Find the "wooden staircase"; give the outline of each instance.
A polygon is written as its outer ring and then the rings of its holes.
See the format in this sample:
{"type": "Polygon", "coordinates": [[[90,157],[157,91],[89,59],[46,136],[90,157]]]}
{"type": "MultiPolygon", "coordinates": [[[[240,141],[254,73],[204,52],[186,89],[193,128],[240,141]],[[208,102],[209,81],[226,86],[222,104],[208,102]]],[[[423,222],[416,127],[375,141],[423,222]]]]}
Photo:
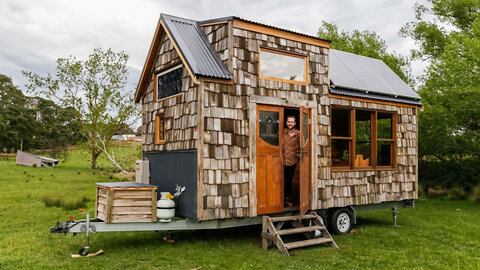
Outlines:
{"type": "Polygon", "coordinates": [[[290,256],[289,251],[291,249],[314,245],[328,243],[333,248],[339,248],[336,244],[324,225],[321,218],[317,214],[317,213],[313,211],[308,214],[295,216],[275,217],[263,216],[263,223],[261,236],[262,238],[262,248],[267,249],[273,242],[284,255],[290,256]],[[287,235],[299,234],[301,233],[308,239],[294,242],[285,243],[281,236],[287,235]],[[286,222],[291,222],[294,228],[286,229],[282,229],[282,228],[286,222]],[[321,237],[315,238],[315,231],[321,231],[321,237]],[[307,222],[310,226],[304,226],[303,220],[308,220],[307,222]]]}

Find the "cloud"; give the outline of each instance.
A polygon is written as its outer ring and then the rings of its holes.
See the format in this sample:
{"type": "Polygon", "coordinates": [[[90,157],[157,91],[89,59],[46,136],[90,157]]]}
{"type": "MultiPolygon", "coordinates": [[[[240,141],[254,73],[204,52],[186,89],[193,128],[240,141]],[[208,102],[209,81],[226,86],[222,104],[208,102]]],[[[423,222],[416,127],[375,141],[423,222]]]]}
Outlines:
{"type": "Polygon", "coordinates": [[[105,0],[101,1],[91,0],[38,0],[34,1],[20,0],[5,0],[0,2],[0,72],[12,77],[15,84],[23,86],[25,80],[21,74],[22,69],[45,74],[54,70],[57,58],[73,55],[80,59],[84,59],[96,48],[111,48],[115,51],[124,51],[130,55],[129,66],[131,73],[129,77],[129,85],[136,85],[150,45],[160,13],[165,13],[197,20],[202,20],[233,15],[275,26],[314,35],[323,20],[336,23],[341,28],[350,31],[354,29],[375,31],[385,40],[390,50],[405,54],[414,46],[412,41],[398,37],[397,33],[402,25],[414,19],[413,2],[407,1],[374,0],[368,1],[347,0],[343,1],[312,0],[298,1],[279,0],[261,1],[208,0],[204,1],[194,0],[178,1],[164,0],[160,1],[154,0],[124,1],[105,0]]]}

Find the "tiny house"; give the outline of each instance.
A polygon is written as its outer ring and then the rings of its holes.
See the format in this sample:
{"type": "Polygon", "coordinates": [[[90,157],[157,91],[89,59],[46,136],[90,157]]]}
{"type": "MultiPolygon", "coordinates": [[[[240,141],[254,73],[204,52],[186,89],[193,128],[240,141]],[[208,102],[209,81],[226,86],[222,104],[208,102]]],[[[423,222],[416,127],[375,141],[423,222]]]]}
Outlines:
{"type": "Polygon", "coordinates": [[[173,191],[176,185],[185,186],[186,190],[178,200],[177,215],[197,221],[219,219],[256,217],[260,215],[280,213],[293,209],[302,213],[311,210],[346,209],[350,207],[416,199],[418,188],[417,112],[421,105],[419,96],[391,70],[382,61],[331,49],[329,41],[300,33],[235,17],[228,17],[203,21],[197,21],[161,14],[135,94],[135,101],[142,104],[142,149],[144,161],[149,163],[148,183],[157,186],[159,191],[173,191]],[[299,160],[293,189],[298,201],[293,207],[287,207],[284,202],[283,135],[287,116],[295,116],[300,135],[299,160]]]}

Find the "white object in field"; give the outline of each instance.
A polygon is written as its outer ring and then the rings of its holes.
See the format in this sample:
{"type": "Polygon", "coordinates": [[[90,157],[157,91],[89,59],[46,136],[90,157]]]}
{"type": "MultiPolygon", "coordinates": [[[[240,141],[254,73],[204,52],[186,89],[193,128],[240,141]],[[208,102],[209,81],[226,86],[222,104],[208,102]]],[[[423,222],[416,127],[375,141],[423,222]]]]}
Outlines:
{"type": "Polygon", "coordinates": [[[160,200],[157,201],[157,217],[159,222],[170,222],[175,215],[175,202],[172,200],[167,198],[167,194],[171,194],[168,192],[161,192],[161,196],[160,200]]]}
{"type": "Polygon", "coordinates": [[[149,184],[149,176],[150,178],[149,171],[149,160],[137,160],[136,163],[136,182],[138,183],[149,184]]]}
{"type": "Polygon", "coordinates": [[[17,150],[16,160],[16,164],[28,166],[32,166],[41,167],[48,167],[50,168],[55,166],[58,165],[58,160],[41,156],[35,155],[19,150],[17,150]]]}

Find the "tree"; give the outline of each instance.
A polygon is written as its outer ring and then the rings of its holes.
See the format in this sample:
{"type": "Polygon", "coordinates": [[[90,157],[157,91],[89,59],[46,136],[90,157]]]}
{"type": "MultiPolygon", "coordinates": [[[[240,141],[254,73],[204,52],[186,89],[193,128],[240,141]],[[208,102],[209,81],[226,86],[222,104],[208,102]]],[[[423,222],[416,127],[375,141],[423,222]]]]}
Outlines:
{"type": "Polygon", "coordinates": [[[414,85],[414,80],[411,74],[410,63],[407,57],[394,53],[388,53],[386,44],[384,40],[374,32],[355,30],[351,32],[343,31],[339,31],[337,25],[323,21],[321,26],[318,31],[318,37],[332,41],[331,48],[360,55],[382,60],[389,67],[403,80],[408,84],[412,86],[414,85]]]}
{"type": "Polygon", "coordinates": [[[78,120],[70,108],[62,108],[50,100],[44,99],[40,97],[33,97],[25,96],[21,90],[14,86],[11,79],[7,75],[0,74],[0,149],[6,149],[9,151],[17,149],[27,150],[32,149],[51,149],[54,156],[65,147],[83,139],[78,120]]]}
{"type": "Polygon", "coordinates": [[[430,6],[415,5],[416,20],[407,24],[399,31],[402,36],[412,38],[418,46],[411,54],[416,59],[430,60],[430,64],[423,77],[419,93],[425,108],[424,112],[419,115],[419,142],[420,170],[429,185],[460,186],[470,189],[474,185],[480,182],[480,94],[480,27],[480,0],[430,0],[430,6]],[[445,168],[449,168],[448,172],[437,174],[435,172],[443,172],[445,168]]]}
{"type": "Polygon", "coordinates": [[[81,123],[71,108],[63,108],[51,101],[40,97],[36,97],[31,99],[35,104],[36,123],[35,124],[35,140],[37,144],[37,148],[49,149],[54,157],[63,152],[67,146],[87,140],[82,131],[81,123]]]}
{"type": "Polygon", "coordinates": [[[32,129],[32,124],[35,120],[33,110],[30,108],[28,100],[23,94],[13,83],[10,77],[0,73],[0,147],[7,150],[9,152],[16,149],[28,149],[33,146],[34,129],[32,129]]]}
{"type": "Polygon", "coordinates": [[[134,122],[138,116],[138,108],[133,102],[132,95],[126,92],[124,88],[126,84],[128,72],[127,67],[128,56],[124,52],[116,53],[111,50],[94,49],[93,53],[85,61],[79,60],[72,56],[57,59],[56,76],[49,75],[45,76],[25,71],[23,72],[29,81],[27,88],[32,91],[53,99],[65,108],[70,107],[80,121],[83,132],[88,136],[88,146],[91,152],[91,166],[94,170],[97,165],[97,158],[103,152],[97,147],[99,138],[111,138],[115,133],[117,129],[122,127],[130,121],[134,122]]]}

